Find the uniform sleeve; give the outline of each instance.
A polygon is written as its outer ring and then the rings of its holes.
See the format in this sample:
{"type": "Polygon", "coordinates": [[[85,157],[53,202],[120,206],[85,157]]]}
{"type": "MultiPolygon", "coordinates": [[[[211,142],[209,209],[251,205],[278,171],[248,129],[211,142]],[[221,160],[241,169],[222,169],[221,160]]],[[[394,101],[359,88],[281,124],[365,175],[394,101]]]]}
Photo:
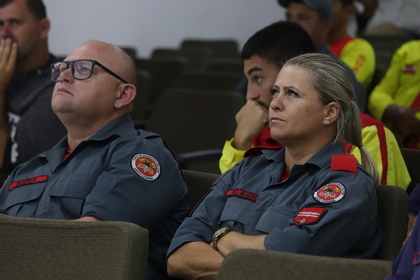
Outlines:
{"type": "Polygon", "coordinates": [[[386,136],[387,145],[388,151],[388,161],[387,184],[397,186],[402,188],[406,190],[411,181],[411,178],[408,171],[406,164],[402,155],[401,150],[394,135],[388,128],[384,128],[386,136]]]}
{"type": "Polygon", "coordinates": [[[222,174],[226,172],[227,170],[231,168],[238,162],[242,160],[245,153],[245,151],[239,150],[233,147],[232,143],[233,143],[234,139],[233,138],[229,141],[226,141],[223,148],[222,155],[219,161],[219,167],[222,174]]]}
{"type": "Polygon", "coordinates": [[[403,59],[405,55],[405,51],[403,48],[399,48],[394,54],[392,58],[390,66],[388,70],[385,75],[380,82],[374,89],[371,93],[369,99],[368,106],[370,111],[377,120],[382,120],[385,109],[392,104],[396,104],[395,99],[395,95],[398,89],[400,77],[401,70],[404,63],[403,59]]]}
{"type": "Polygon", "coordinates": [[[371,45],[366,41],[357,37],[356,39],[349,42],[344,48],[340,55],[340,59],[344,62],[353,70],[358,81],[363,84],[366,89],[372,80],[375,69],[375,54],[373,49],[371,45]]]}
{"type": "Polygon", "coordinates": [[[219,223],[221,215],[227,199],[225,194],[228,188],[228,182],[234,182],[236,179],[232,169],[222,175],[215,183],[211,191],[197,207],[192,216],[186,218],[176,232],[173,238],[170,246],[168,250],[167,256],[171,255],[175,250],[184,244],[190,242],[201,242],[210,243],[214,232],[221,227],[219,223]]]}
{"type": "Polygon", "coordinates": [[[391,273],[384,280],[410,279],[419,279],[420,273],[418,266],[420,262],[420,220],[417,218],[412,232],[406,243],[402,247],[397,257],[393,260],[392,269],[391,273]]]}
{"type": "Polygon", "coordinates": [[[317,209],[325,207],[325,214],[312,223],[299,225],[291,219],[287,228],[276,228],[265,237],[265,247],[270,250],[309,254],[331,256],[344,256],[351,257],[352,253],[356,256],[361,258],[365,257],[368,258],[372,257],[380,245],[381,237],[379,230],[379,225],[377,208],[378,206],[375,185],[372,178],[360,170],[357,174],[340,171],[334,171],[330,172],[321,180],[313,183],[320,187],[337,182],[341,183],[345,189],[344,195],[341,199],[334,202],[326,203],[322,203],[314,199],[314,192],[309,193],[307,198],[300,206],[301,212],[313,208],[317,209]]]}
{"type": "Polygon", "coordinates": [[[414,188],[411,193],[410,192],[408,203],[409,201],[409,210],[417,215],[420,211],[420,183],[418,183],[414,188]]]}
{"type": "Polygon", "coordinates": [[[113,221],[117,220],[131,222],[152,230],[174,209],[187,212],[188,207],[187,200],[187,189],[177,162],[161,140],[161,145],[147,145],[131,141],[122,142],[113,150],[109,152],[109,160],[105,166],[104,171],[100,174],[92,191],[86,198],[81,217],[88,216],[94,216],[106,221],[113,221]],[[136,163],[136,158],[141,159],[144,164],[136,163]],[[181,208],[176,206],[182,204],[181,208]]]}

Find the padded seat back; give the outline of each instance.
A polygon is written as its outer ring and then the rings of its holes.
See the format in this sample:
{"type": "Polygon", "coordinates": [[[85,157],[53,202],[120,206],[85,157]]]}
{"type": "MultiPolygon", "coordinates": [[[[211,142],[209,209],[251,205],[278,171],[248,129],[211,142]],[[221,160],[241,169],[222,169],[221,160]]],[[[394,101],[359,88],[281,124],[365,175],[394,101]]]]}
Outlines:
{"type": "Polygon", "coordinates": [[[408,196],[405,190],[399,187],[386,185],[380,185],[376,187],[379,200],[379,210],[382,227],[383,237],[381,245],[374,259],[391,260],[397,256],[407,235],[408,217],[408,196]]]}
{"type": "Polygon", "coordinates": [[[288,280],[353,280],[383,280],[391,269],[391,261],[356,259],[325,257],[272,251],[249,249],[241,249],[232,252],[226,256],[217,274],[216,280],[246,280],[265,279],[288,280]]]}
{"type": "Polygon", "coordinates": [[[188,188],[188,194],[189,210],[192,211],[195,207],[201,200],[210,190],[212,188],[213,184],[221,175],[212,173],[202,172],[190,170],[183,169],[183,175],[185,180],[188,188]]]}
{"type": "Polygon", "coordinates": [[[19,218],[0,214],[0,278],[9,280],[82,279],[145,279],[148,257],[148,231],[137,225],[126,222],[89,222],[45,219],[19,218]]]}

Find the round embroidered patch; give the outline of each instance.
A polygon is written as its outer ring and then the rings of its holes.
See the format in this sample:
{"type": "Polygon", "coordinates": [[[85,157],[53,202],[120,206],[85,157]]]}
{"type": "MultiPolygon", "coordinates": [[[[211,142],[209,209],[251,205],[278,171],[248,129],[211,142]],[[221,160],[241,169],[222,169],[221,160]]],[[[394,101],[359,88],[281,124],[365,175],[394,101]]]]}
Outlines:
{"type": "Polygon", "coordinates": [[[156,180],[159,176],[161,171],[159,162],[152,156],[147,154],[137,154],[132,158],[131,165],[133,169],[138,175],[146,180],[151,181],[156,180]]]}
{"type": "Polygon", "coordinates": [[[326,185],[322,187],[313,194],[314,199],[322,203],[332,203],[340,201],[344,197],[345,193],[345,188],[341,183],[335,182],[326,185]]]}

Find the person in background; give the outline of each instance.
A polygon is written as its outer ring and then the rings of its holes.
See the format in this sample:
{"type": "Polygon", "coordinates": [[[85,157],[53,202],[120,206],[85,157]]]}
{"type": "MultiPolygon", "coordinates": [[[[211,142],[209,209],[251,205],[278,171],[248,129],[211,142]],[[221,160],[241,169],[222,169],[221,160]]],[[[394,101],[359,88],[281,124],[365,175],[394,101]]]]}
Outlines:
{"type": "Polygon", "coordinates": [[[316,52],[315,47],[310,37],[301,26],[293,22],[283,21],[279,21],[268,26],[255,33],[252,37],[248,39],[243,48],[241,55],[244,65],[244,71],[247,81],[246,97],[247,101],[241,110],[237,113],[236,117],[237,127],[233,138],[225,143],[222,156],[219,163],[222,174],[243,158],[245,151],[254,146],[278,147],[278,142],[270,138],[270,132],[268,126],[268,115],[269,105],[272,99],[271,89],[283,64],[289,59],[298,55],[311,52],[316,52]]]}
{"type": "Polygon", "coordinates": [[[131,222],[149,230],[149,260],[147,279],[166,279],[165,254],[175,231],[188,212],[187,189],[178,163],[160,136],[143,130],[136,130],[129,114],[132,109],[132,101],[136,95],[136,74],[134,62],[124,51],[109,43],[93,40],[84,43],[74,49],[64,61],[51,63],[51,77],[55,84],[51,102],[52,108],[67,129],[67,135],[51,149],[16,167],[12,172],[0,191],[0,213],[13,216],[88,221],[122,221],[131,222]]]}
{"type": "Polygon", "coordinates": [[[384,122],[392,130],[396,137],[400,147],[420,149],[420,51],[420,40],[413,40],[404,44],[396,50],[393,56],[389,67],[385,75],[377,86],[371,92],[368,105],[370,111],[375,118],[384,122]]]}
{"type": "Polygon", "coordinates": [[[363,258],[372,258],[381,244],[381,232],[378,214],[378,204],[375,184],[379,179],[375,163],[369,153],[362,145],[361,128],[358,108],[353,100],[354,94],[352,81],[348,71],[342,62],[327,55],[311,53],[292,58],[283,65],[272,89],[272,99],[269,110],[270,137],[285,146],[279,150],[264,149],[259,155],[245,158],[224,174],[215,182],[211,190],[190,216],[186,218],[176,232],[168,251],[168,275],[185,279],[214,278],[225,256],[234,250],[244,248],[261,249],[327,256],[363,258]],[[353,156],[345,153],[342,140],[359,147],[366,170],[353,156]]]}
{"type": "MultiPolygon", "coordinates": [[[[312,39],[318,52],[320,53],[329,55],[338,59],[330,50],[328,46],[328,35],[331,29],[332,25],[333,12],[330,0],[278,0],[279,4],[286,9],[286,19],[297,23],[302,26],[312,39]]],[[[355,94],[355,100],[356,104],[361,104],[364,92],[362,85],[357,80],[353,71],[346,65],[352,78],[355,94]]]]}
{"type": "Polygon", "coordinates": [[[320,1],[331,1],[333,10],[333,15],[332,26],[328,35],[328,41],[330,50],[341,60],[347,64],[354,72],[357,79],[364,87],[367,90],[372,80],[375,70],[375,53],[373,48],[369,42],[363,39],[350,36],[347,32],[348,23],[352,15],[357,11],[353,0],[317,0],[320,1]]]}
{"type": "Polygon", "coordinates": [[[375,12],[377,8],[378,2],[377,4],[377,0],[355,0],[355,4],[357,8],[357,12],[355,16],[355,25],[353,35],[355,36],[364,32],[367,24],[375,12]]]}
{"type": "Polygon", "coordinates": [[[376,35],[386,35],[409,36],[415,38],[419,38],[420,34],[420,21],[416,19],[420,13],[420,1],[416,0],[401,0],[397,1],[391,0],[359,0],[357,1],[368,2],[366,7],[372,6],[374,7],[373,12],[371,8],[370,16],[367,21],[365,29],[362,33],[376,35]]]}
{"type": "MultiPolygon", "coordinates": [[[[252,155],[256,151],[265,148],[282,148],[281,144],[271,138],[268,123],[268,114],[269,104],[272,100],[271,89],[284,62],[300,53],[317,52],[310,37],[298,23],[287,21],[280,21],[262,29],[249,38],[243,48],[241,55],[244,65],[244,72],[248,82],[246,93],[247,103],[236,115],[237,127],[233,138],[225,142],[219,164],[221,173],[225,172],[246,156],[252,155]]],[[[397,142],[392,132],[381,123],[368,115],[361,112],[360,116],[362,124],[362,142],[365,147],[373,156],[377,164],[382,184],[396,185],[406,190],[411,180],[408,171],[397,142]]],[[[361,156],[358,148],[351,145],[345,145],[347,152],[352,153],[361,163],[361,156]]]]}
{"type": "Polygon", "coordinates": [[[51,109],[51,97],[54,85],[50,77],[50,64],[57,59],[49,53],[48,44],[48,35],[50,28],[50,22],[47,18],[45,6],[41,0],[0,0],[0,137],[0,181],[5,180],[13,168],[55,145],[66,133],[65,128],[51,109]]]}
{"type": "Polygon", "coordinates": [[[407,239],[396,258],[393,261],[392,268],[390,274],[385,277],[385,280],[397,280],[416,279],[420,279],[420,271],[418,268],[420,261],[420,220],[415,218],[414,222],[414,226],[407,239]]]}

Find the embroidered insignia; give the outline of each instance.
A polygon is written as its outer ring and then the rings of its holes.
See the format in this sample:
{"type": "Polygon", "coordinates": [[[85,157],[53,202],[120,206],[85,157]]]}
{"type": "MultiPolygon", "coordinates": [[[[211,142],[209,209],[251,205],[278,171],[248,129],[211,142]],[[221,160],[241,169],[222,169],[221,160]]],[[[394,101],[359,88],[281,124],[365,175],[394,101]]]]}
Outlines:
{"type": "Polygon", "coordinates": [[[137,154],[132,158],[131,165],[132,167],[135,172],[141,177],[146,180],[151,181],[156,180],[159,176],[161,171],[159,162],[153,156],[146,154],[137,154]]]}
{"type": "Polygon", "coordinates": [[[231,189],[226,192],[227,197],[228,196],[238,196],[243,198],[248,199],[255,202],[258,198],[258,194],[256,194],[246,191],[239,189],[231,189]]]}
{"type": "Polygon", "coordinates": [[[405,65],[403,68],[403,72],[404,74],[413,75],[416,73],[417,69],[417,65],[405,65]]]}
{"type": "Polygon", "coordinates": [[[47,181],[49,177],[48,175],[41,175],[41,176],[25,179],[24,180],[16,181],[10,184],[8,188],[9,191],[17,187],[25,185],[38,183],[47,181]]]}
{"type": "Polygon", "coordinates": [[[333,203],[342,200],[345,194],[345,188],[341,183],[335,182],[326,185],[322,187],[313,194],[314,199],[319,202],[324,203],[333,203]]]}
{"type": "Polygon", "coordinates": [[[305,208],[301,209],[299,213],[295,216],[293,220],[298,226],[310,224],[313,224],[319,221],[323,215],[328,211],[325,207],[308,207],[310,208],[305,208]]]}

